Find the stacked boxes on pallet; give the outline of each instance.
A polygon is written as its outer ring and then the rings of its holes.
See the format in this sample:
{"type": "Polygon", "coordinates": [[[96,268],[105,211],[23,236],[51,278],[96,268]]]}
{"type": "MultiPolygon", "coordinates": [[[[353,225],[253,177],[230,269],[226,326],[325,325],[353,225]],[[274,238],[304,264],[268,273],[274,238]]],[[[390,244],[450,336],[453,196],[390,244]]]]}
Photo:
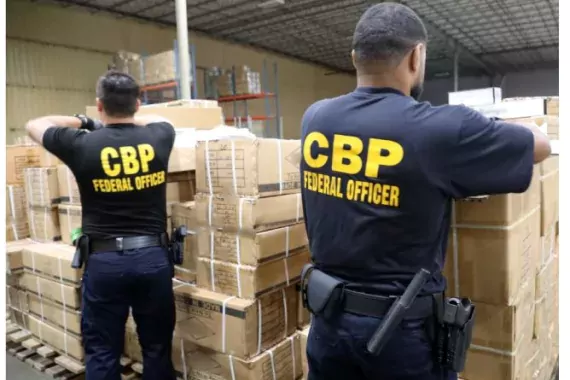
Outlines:
{"type": "Polygon", "coordinates": [[[223,70],[220,75],[216,79],[216,87],[219,96],[227,96],[249,94],[257,94],[261,93],[261,82],[260,73],[254,71],[247,66],[237,66],[229,70],[223,70]]]}

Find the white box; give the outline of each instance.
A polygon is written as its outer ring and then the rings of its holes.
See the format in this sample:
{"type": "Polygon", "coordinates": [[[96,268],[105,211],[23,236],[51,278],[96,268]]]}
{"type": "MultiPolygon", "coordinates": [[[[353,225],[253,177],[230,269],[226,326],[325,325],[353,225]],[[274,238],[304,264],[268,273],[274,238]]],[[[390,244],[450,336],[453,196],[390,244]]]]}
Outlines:
{"type": "Polygon", "coordinates": [[[462,104],[470,107],[481,106],[498,103],[502,101],[502,92],[501,88],[491,87],[493,88],[487,88],[454,92],[448,93],[448,103],[452,105],[457,105],[462,104]]]}
{"type": "Polygon", "coordinates": [[[503,119],[510,119],[542,116],[546,115],[546,112],[544,99],[538,98],[531,99],[505,102],[483,106],[472,106],[472,108],[480,112],[487,117],[497,117],[503,119]]]}

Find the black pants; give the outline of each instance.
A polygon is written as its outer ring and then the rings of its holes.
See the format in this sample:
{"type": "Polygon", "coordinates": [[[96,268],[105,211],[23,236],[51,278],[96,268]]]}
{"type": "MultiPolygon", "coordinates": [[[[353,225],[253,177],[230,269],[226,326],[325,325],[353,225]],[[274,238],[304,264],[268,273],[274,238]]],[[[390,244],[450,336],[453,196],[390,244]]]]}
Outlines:
{"type": "Polygon", "coordinates": [[[175,322],[175,315],[171,268],[165,248],[154,247],[127,251],[98,253],[90,256],[83,278],[82,295],[82,317],[81,324],[86,363],[86,380],[121,380],[120,358],[124,350],[125,324],[131,306],[143,354],[144,380],[175,380],[172,362],[172,341],[175,322]]]}
{"type": "Polygon", "coordinates": [[[444,372],[433,363],[431,345],[428,340],[423,320],[403,321],[378,357],[372,355],[367,352],[366,344],[379,324],[379,319],[344,313],[331,321],[318,317],[313,318],[307,344],[307,354],[309,369],[308,380],[345,380],[349,379],[370,380],[457,380],[457,374],[444,372]]]}

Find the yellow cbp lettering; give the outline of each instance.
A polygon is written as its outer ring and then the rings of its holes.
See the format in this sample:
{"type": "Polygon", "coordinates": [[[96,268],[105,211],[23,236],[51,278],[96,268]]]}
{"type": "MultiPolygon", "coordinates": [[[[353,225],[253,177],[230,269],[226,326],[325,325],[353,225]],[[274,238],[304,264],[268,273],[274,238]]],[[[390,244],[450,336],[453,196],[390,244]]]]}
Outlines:
{"type": "Polygon", "coordinates": [[[334,135],[332,169],[333,171],[352,175],[357,174],[362,168],[362,160],[359,156],[363,150],[363,142],[358,137],[337,134],[334,135]]]}
{"type": "Polygon", "coordinates": [[[315,142],[319,148],[329,148],[329,143],[325,135],[319,132],[311,132],[306,136],[303,147],[303,157],[307,165],[313,168],[321,168],[327,163],[328,157],[323,154],[318,154],[315,158],[311,154],[311,147],[315,142]]]}
{"type": "Polygon", "coordinates": [[[139,172],[140,168],[140,164],[137,158],[137,153],[134,147],[130,146],[124,146],[119,148],[120,153],[123,166],[123,170],[124,174],[129,175],[135,174],[139,172]]]}
{"type": "Polygon", "coordinates": [[[369,143],[365,173],[366,177],[378,178],[379,170],[380,166],[393,166],[397,165],[402,161],[404,154],[403,148],[399,143],[389,140],[370,138],[369,143]],[[387,151],[388,155],[382,155],[382,151],[387,151]]]}
{"type": "Polygon", "coordinates": [[[137,147],[141,165],[141,171],[146,174],[149,170],[149,162],[153,160],[155,157],[155,153],[153,147],[149,144],[139,144],[137,147]]]}
{"type": "Polygon", "coordinates": [[[100,158],[102,167],[106,175],[110,177],[115,177],[119,175],[121,171],[120,165],[116,163],[112,165],[110,159],[115,159],[119,158],[119,154],[118,154],[117,150],[111,147],[106,147],[101,150],[100,158]]]}

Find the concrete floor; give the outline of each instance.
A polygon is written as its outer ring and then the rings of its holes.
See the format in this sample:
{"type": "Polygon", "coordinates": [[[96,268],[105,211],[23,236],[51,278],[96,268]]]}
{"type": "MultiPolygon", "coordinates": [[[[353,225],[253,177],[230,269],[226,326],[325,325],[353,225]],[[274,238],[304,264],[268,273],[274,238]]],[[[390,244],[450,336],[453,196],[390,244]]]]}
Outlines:
{"type": "Polygon", "coordinates": [[[51,379],[46,375],[41,373],[33,369],[30,365],[19,360],[15,357],[7,353],[6,354],[6,380],[42,380],[51,379]]]}

